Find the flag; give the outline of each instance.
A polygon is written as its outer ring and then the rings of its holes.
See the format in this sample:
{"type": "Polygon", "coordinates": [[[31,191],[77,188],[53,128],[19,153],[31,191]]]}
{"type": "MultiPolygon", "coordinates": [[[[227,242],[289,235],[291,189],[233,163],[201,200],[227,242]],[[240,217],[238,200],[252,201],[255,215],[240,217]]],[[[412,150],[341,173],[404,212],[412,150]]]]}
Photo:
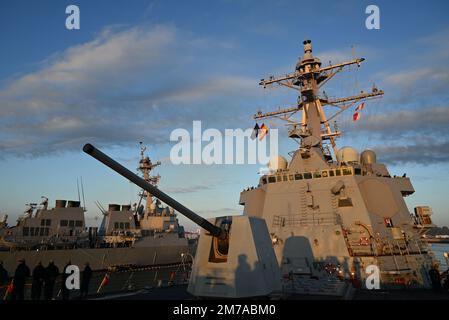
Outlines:
{"type": "Polygon", "coordinates": [[[355,113],[353,115],[353,121],[358,121],[360,119],[361,115],[361,110],[363,110],[365,104],[364,102],[362,103],[355,108],[355,113]]]}
{"type": "Polygon", "coordinates": [[[170,273],[169,282],[169,283],[173,283],[175,279],[176,275],[176,271],[175,273],[174,271],[170,273]]]}
{"type": "Polygon", "coordinates": [[[260,129],[257,123],[256,124],[251,135],[251,139],[253,140],[257,138],[259,133],[259,129],[260,129]]]}
{"type": "Polygon", "coordinates": [[[363,101],[363,103],[356,107],[355,111],[361,111],[364,107],[365,103],[363,101]]]}
{"type": "Polygon", "coordinates": [[[106,273],[97,291],[98,294],[102,288],[109,283],[109,275],[110,274],[106,273]]]}
{"type": "Polygon", "coordinates": [[[7,300],[10,295],[12,295],[14,288],[13,281],[10,281],[12,282],[8,285],[7,286],[5,291],[4,300],[7,300]]]}
{"type": "Polygon", "coordinates": [[[393,227],[393,223],[391,219],[392,218],[386,218],[388,217],[384,218],[384,222],[386,227],[391,228],[393,227]]]}
{"type": "Polygon", "coordinates": [[[259,131],[259,139],[261,142],[268,133],[268,127],[263,124],[262,124],[259,131]]]}
{"type": "Polygon", "coordinates": [[[353,115],[353,121],[358,121],[360,118],[360,112],[355,112],[353,115]]]}

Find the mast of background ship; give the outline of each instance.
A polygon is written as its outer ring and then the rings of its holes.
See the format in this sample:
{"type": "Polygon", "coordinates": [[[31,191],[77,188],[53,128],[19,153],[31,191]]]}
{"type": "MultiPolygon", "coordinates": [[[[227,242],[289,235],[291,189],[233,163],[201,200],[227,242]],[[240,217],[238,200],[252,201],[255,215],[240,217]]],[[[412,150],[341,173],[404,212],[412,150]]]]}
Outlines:
{"type": "MultiPolygon", "coordinates": [[[[143,179],[147,182],[154,186],[156,186],[160,179],[160,175],[154,176],[149,175],[153,169],[161,164],[160,160],[153,164],[148,156],[145,156],[144,153],[146,150],[146,148],[141,141],[140,143],[141,149],[140,155],[141,153],[141,158],[139,162],[139,166],[138,170],[143,173],[143,179]]],[[[145,212],[149,215],[151,215],[152,211],[151,205],[153,204],[153,196],[148,191],[142,190],[141,196],[146,198],[145,212]]]]}
{"type": "Polygon", "coordinates": [[[332,78],[346,66],[355,64],[359,65],[365,59],[361,58],[321,68],[321,61],[317,58],[313,57],[312,50],[311,40],[306,40],[303,42],[304,48],[304,55],[297,63],[295,72],[281,77],[274,77],[272,76],[268,79],[262,79],[260,83],[265,88],[269,85],[276,83],[298,91],[299,94],[296,106],[266,113],[258,112],[253,119],[262,119],[272,117],[280,118],[293,127],[289,132],[289,137],[304,139],[308,137],[310,143],[320,148],[324,151],[323,144],[323,140],[329,140],[332,146],[335,156],[337,151],[336,149],[335,140],[341,134],[338,130],[332,131],[325,113],[323,109],[325,105],[336,107],[341,109],[330,118],[334,118],[339,113],[349,108],[362,99],[368,99],[383,95],[383,91],[374,87],[371,93],[362,93],[358,95],[329,101],[327,97],[319,97],[318,92],[323,85],[332,78]],[[297,111],[302,111],[302,119],[298,122],[290,119],[297,111]]]}

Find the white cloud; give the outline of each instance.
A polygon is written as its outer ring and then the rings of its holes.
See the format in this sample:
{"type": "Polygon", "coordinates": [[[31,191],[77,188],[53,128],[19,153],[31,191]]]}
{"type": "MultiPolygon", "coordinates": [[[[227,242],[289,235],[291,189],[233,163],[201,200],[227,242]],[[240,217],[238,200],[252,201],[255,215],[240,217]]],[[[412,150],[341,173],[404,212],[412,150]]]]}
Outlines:
{"type": "Polygon", "coordinates": [[[135,142],[150,136],[152,144],[169,143],[169,132],[174,126],[191,125],[192,119],[219,119],[219,114],[230,110],[222,110],[218,105],[227,102],[235,107],[236,98],[251,95],[258,89],[256,81],[228,70],[220,70],[218,61],[214,61],[214,67],[207,68],[201,56],[220,56],[224,50],[233,50],[232,42],[198,37],[170,26],[157,25],[136,27],[128,29],[107,28],[91,41],[74,46],[52,55],[40,64],[39,69],[14,79],[0,89],[0,146],[1,156],[14,155],[38,155],[57,151],[78,149],[88,140],[103,146],[121,145],[135,142]]]}
{"type": "Polygon", "coordinates": [[[393,73],[385,78],[385,84],[394,86],[407,93],[415,95],[418,93],[431,92],[437,92],[442,89],[446,89],[449,84],[449,70],[444,66],[442,67],[425,67],[397,72],[393,73]]]}
{"type": "Polygon", "coordinates": [[[449,133],[449,106],[443,107],[425,107],[423,106],[416,110],[410,109],[384,113],[373,115],[368,115],[364,121],[363,125],[353,129],[359,131],[368,131],[374,134],[380,134],[386,136],[397,136],[399,134],[404,134],[417,133],[421,134],[426,133],[449,133]]]}
{"type": "Polygon", "coordinates": [[[167,52],[176,41],[176,29],[164,26],[157,26],[149,29],[134,28],[116,33],[109,31],[101,33],[97,38],[87,43],[71,47],[43,63],[43,68],[35,72],[27,74],[13,81],[0,91],[0,100],[2,104],[1,115],[22,112],[39,112],[50,109],[68,108],[67,101],[87,98],[96,99],[98,94],[105,94],[109,90],[116,88],[136,80],[154,67],[168,61],[171,55],[167,52]]]}
{"type": "Polygon", "coordinates": [[[210,97],[220,95],[218,96],[231,95],[233,94],[238,95],[244,92],[250,93],[255,91],[258,87],[257,80],[244,77],[235,77],[226,76],[193,85],[188,85],[184,87],[172,89],[157,93],[150,98],[160,102],[171,102],[182,103],[199,101],[204,100],[210,97]]]}
{"type": "Polygon", "coordinates": [[[411,163],[415,163],[423,165],[433,165],[437,163],[444,163],[448,162],[449,152],[449,142],[437,143],[433,143],[424,138],[412,144],[395,146],[380,146],[375,149],[381,161],[392,164],[411,163]]]}

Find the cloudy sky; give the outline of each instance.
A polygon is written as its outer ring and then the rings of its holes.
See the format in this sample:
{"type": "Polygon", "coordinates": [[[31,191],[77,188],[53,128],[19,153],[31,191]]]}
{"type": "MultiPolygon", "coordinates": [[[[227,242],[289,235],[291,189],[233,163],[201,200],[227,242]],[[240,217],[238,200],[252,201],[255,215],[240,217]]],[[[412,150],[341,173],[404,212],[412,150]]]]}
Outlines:
{"type": "MultiPolygon", "coordinates": [[[[427,204],[434,208],[436,223],[449,225],[449,211],[446,193],[449,188],[449,41],[448,2],[444,1],[427,1],[424,10],[418,1],[377,1],[381,14],[381,30],[366,30],[365,25],[367,1],[137,1],[44,1],[2,0],[0,4],[0,143],[0,213],[8,213],[13,220],[22,212],[25,203],[38,201],[43,194],[51,199],[77,199],[77,177],[83,177],[89,219],[93,224],[99,213],[93,202],[97,200],[103,204],[136,202],[138,189],[81,152],[84,142],[93,143],[134,170],[137,166],[139,140],[146,144],[153,159],[163,161],[157,172],[162,175],[160,187],[192,209],[208,217],[242,212],[238,202],[239,192],[244,188],[257,183],[259,165],[171,165],[168,156],[174,143],[169,141],[170,132],[177,128],[191,129],[193,120],[201,120],[204,128],[250,128],[255,125],[250,116],[259,109],[265,111],[295,102],[295,95],[283,89],[264,90],[257,85],[259,79],[271,74],[280,74],[292,71],[302,51],[302,40],[312,38],[315,54],[325,62],[338,62],[357,56],[367,58],[361,67],[338,76],[325,87],[327,95],[338,97],[370,89],[374,83],[386,92],[383,99],[367,102],[360,121],[352,123],[350,111],[337,118],[346,135],[338,141],[340,146],[351,145],[360,150],[371,148],[377,151],[380,160],[388,164],[392,174],[411,176],[417,192],[406,200],[411,210],[414,205],[427,204]],[[65,29],[65,7],[77,3],[81,12],[81,30],[65,29]]],[[[281,151],[285,156],[296,144],[285,139],[281,143],[281,151]]],[[[282,124],[271,121],[268,126],[282,128],[282,124]]]]}

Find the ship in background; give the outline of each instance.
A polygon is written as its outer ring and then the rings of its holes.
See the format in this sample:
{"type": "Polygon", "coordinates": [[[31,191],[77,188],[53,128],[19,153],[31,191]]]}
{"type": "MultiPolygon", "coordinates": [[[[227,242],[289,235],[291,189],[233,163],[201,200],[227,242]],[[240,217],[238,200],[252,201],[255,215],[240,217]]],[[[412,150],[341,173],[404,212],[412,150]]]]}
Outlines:
{"type": "MultiPolygon", "coordinates": [[[[40,261],[45,265],[50,261],[61,267],[69,261],[73,264],[81,266],[88,262],[94,270],[105,269],[116,266],[148,266],[181,263],[183,253],[193,252],[195,242],[186,238],[183,226],[179,224],[175,211],[170,207],[164,206],[150,194],[142,190],[139,195],[139,201],[132,206],[128,205],[109,204],[107,211],[97,202],[103,216],[100,227],[87,227],[85,221],[86,208],[81,206],[81,201],[56,200],[54,208],[49,208],[49,200],[43,196],[40,205],[34,204],[28,204],[24,213],[17,221],[17,225],[8,227],[6,215],[0,223],[0,259],[4,264],[5,268],[11,272],[15,269],[18,259],[24,258],[29,266],[33,266],[40,261]]],[[[149,157],[145,155],[146,148],[141,144],[139,167],[144,179],[156,187],[161,177],[151,175],[151,171],[162,163],[153,163],[149,157]]]]}

